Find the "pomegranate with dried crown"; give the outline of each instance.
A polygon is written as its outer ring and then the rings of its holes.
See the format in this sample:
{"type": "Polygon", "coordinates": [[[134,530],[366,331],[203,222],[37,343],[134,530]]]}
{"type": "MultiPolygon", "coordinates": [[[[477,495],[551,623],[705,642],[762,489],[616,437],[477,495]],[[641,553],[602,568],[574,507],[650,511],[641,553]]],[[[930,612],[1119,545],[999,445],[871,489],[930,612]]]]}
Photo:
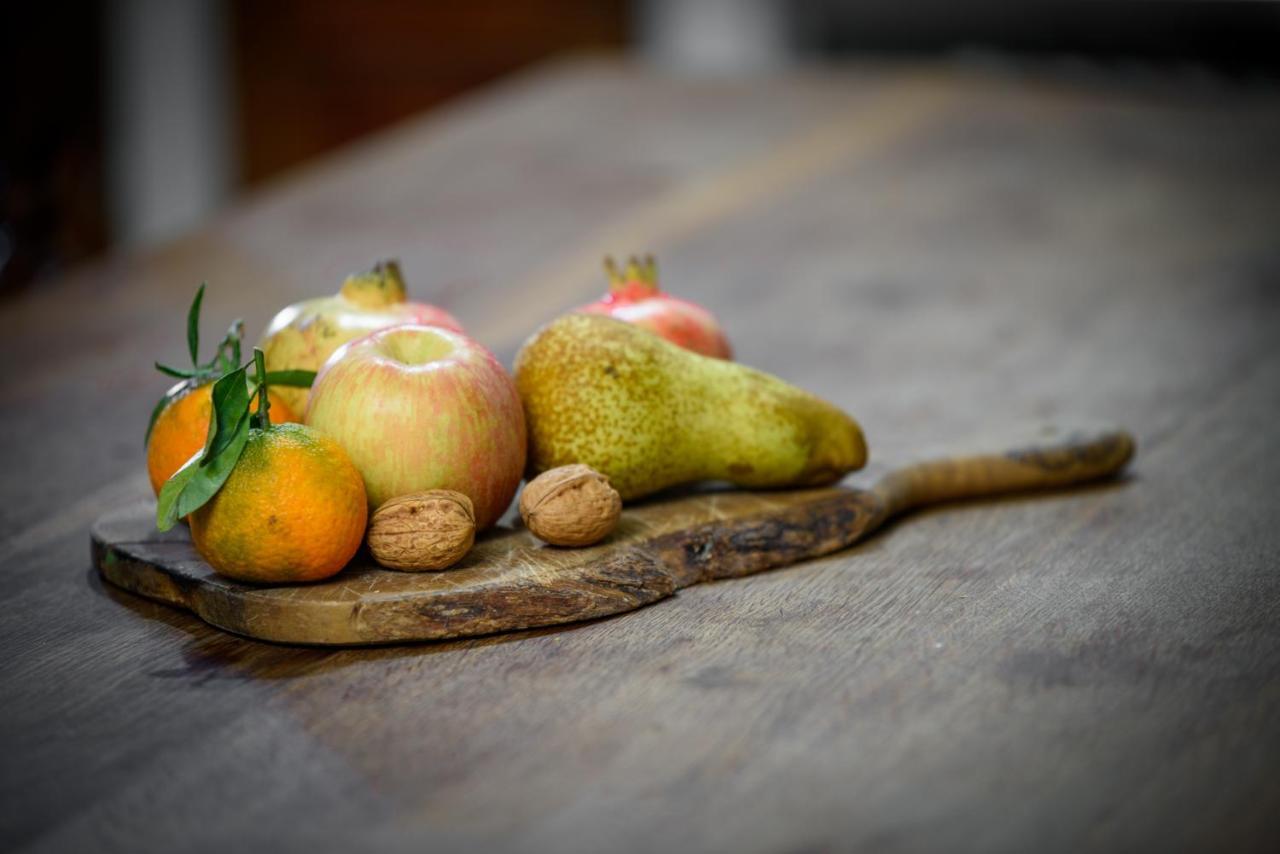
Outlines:
{"type": "Polygon", "coordinates": [[[656,266],[652,255],[642,259],[630,258],[625,268],[621,271],[611,257],[606,257],[604,264],[610,280],[610,292],[601,300],[581,308],[580,312],[607,315],[644,328],[680,346],[703,355],[725,359],[733,358],[730,345],[713,315],[700,305],[666,294],[658,287],[656,266]]]}
{"type": "MultiPolygon", "coordinates": [[[[264,350],[267,370],[274,371],[297,369],[317,371],[334,351],[347,342],[387,327],[407,323],[431,325],[457,332],[463,332],[461,324],[448,312],[435,306],[408,301],[398,261],[388,260],[377,263],[367,272],[348,275],[337,295],[302,301],[279,311],[267,329],[259,346],[264,350]]],[[[295,412],[304,412],[307,404],[308,389],[279,387],[273,388],[295,412]]]]}

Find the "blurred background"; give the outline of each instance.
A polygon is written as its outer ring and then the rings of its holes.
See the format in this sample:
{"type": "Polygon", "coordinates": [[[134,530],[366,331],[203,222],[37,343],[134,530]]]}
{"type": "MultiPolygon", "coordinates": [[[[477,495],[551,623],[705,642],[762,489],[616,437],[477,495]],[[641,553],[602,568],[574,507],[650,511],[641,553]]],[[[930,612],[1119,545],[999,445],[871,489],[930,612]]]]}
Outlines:
{"type": "Polygon", "coordinates": [[[689,74],[746,75],[867,57],[938,57],[961,62],[1046,65],[1078,75],[1155,74],[1189,87],[1274,86],[1280,78],[1280,2],[972,2],[935,0],[471,0],[465,3],[383,0],[48,0],[4,3],[0,39],[3,133],[0,137],[0,301],[96,253],[162,242],[195,226],[233,198],[337,147],[537,62],[572,53],[610,51],[689,74]]]}

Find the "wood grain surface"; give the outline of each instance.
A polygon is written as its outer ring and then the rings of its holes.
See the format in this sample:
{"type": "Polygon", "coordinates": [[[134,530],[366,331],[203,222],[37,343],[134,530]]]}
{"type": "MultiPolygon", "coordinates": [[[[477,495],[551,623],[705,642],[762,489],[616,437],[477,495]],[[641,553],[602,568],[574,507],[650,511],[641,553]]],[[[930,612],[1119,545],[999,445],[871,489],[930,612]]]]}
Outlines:
{"type": "Polygon", "coordinates": [[[1004,451],[923,460],[888,473],[869,490],[838,488],[760,492],[717,490],[641,502],[624,510],[616,530],[603,542],[591,548],[566,549],[543,544],[525,529],[502,526],[484,533],[466,557],[447,572],[397,572],[384,569],[362,552],[337,577],[313,584],[253,585],[218,576],[196,551],[184,525],[164,533],[155,529],[156,502],[144,499],[102,515],[90,530],[94,563],[104,579],[128,591],[191,611],[212,625],[251,638],[293,644],[347,646],[457,638],[569,623],[624,613],[661,600],[690,585],[751,574],[838,551],[871,534],[894,515],[925,504],[1089,483],[1118,474],[1133,456],[1133,437],[1119,429],[1086,430],[1048,426],[1004,451]]]}
{"type": "Polygon", "coordinates": [[[8,851],[372,851],[1271,851],[1280,848],[1280,437],[1280,92],[1146,72],[1089,77],[950,68],[867,67],[739,81],[686,79],[589,59],[527,74],[293,174],[174,244],[85,266],[0,306],[0,562],[6,606],[0,624],[0,837],[8,851]],[[207,279],[206,335],[243,316],[253,336],[282,304],[335,289],[343,273],[398,254],[416,295],[444,305],[507,363],[530,328],[602,291],[598,255],[656,251],[669,289],[716,308],[741,360],[808,387],[858,415],[873,453],[868,483],[941,440],[980,437],[1009,422],[1081,415],[1131,426],[1141,452],[1129,477],[1091,489],[929,509],[836,556],[725,583],[701,585],[625,616],[502,636],[358,650],[297,649],[239,638],[99,581],[86,545],[92,520],[146,492],[140,436],[164,381],[149,365],[183,357],[182,317],[195,286],[207,279]]]}

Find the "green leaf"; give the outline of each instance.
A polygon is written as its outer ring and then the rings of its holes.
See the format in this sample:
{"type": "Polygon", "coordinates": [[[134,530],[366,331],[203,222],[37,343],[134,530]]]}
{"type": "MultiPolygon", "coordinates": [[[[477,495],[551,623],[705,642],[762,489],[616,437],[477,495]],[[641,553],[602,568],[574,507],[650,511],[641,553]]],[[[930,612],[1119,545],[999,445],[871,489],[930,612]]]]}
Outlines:
{"type": "Polygon", "coordinates": [[[202,283],[197,292],[190,307],[187,320],[187,339],[190,356],[193,366],[198,366],[199,322],[201,304],[207,283],[202,283]]]}
{"type": "Polygon", "coordinates": [[[177,369],[155,361],[154,366],[158,371],[169,376],[182,379],[190,378],[197,375],[200,371],[177,369]]]}
{"type": "Polygon", "coordinates": [[[316,376],[315,371],[297,369],[293,370],[267,371],[266,375],[267,383],[271,385],[276,385],[301,388],[310,388],[316,376]]]}
{"type": "Polygon", "coordinates": [[[178,518],[182,518],[201,507],[219,491],[236,466],[251,433],[246,416],[238,422],[227,443],[219,454],[195,467],[197,471],[185,485],[177,499],[176,510],[178,518]]]}
{"type": "Polygon", "coordinates": [[[187,485],[199,469],[198,456],[194,456],[168,479],[161,489],[158,499],[156,515],[156,526],[161,531],[169,531],[183,515],[178,513],[178,500],[187,485]]]}
{"type": "Polygon", "coordinates": [[[212,416],[205,450],[200,464],[207,465],[233,441],[238,422],[248,418],[249,393],[245,368],[242,367],[225,375],[214,384],[211,395],[212,416]]]}

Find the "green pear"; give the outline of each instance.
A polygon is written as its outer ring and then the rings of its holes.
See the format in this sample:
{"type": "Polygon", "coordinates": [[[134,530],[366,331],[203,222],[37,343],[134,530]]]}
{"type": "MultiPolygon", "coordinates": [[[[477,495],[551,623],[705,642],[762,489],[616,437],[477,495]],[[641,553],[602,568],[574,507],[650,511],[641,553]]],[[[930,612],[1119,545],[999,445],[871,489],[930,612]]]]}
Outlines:
{"type": "Polygon", "coordinates": [[[832,483],[865,464],[867,452],[862,430],[855,420],[830,403],[763,372],[725,360],[700,356],[634,325],[599,315],[568,314],[543,327],[524,344],[515,361],[515,380],[525,408],[530,440],[529,466],[534,473],[573,463],[585,464],[606,476],[625,501],[677,485],[702,480],[725,480],[747,488],[814,486],[832,483]]]}

